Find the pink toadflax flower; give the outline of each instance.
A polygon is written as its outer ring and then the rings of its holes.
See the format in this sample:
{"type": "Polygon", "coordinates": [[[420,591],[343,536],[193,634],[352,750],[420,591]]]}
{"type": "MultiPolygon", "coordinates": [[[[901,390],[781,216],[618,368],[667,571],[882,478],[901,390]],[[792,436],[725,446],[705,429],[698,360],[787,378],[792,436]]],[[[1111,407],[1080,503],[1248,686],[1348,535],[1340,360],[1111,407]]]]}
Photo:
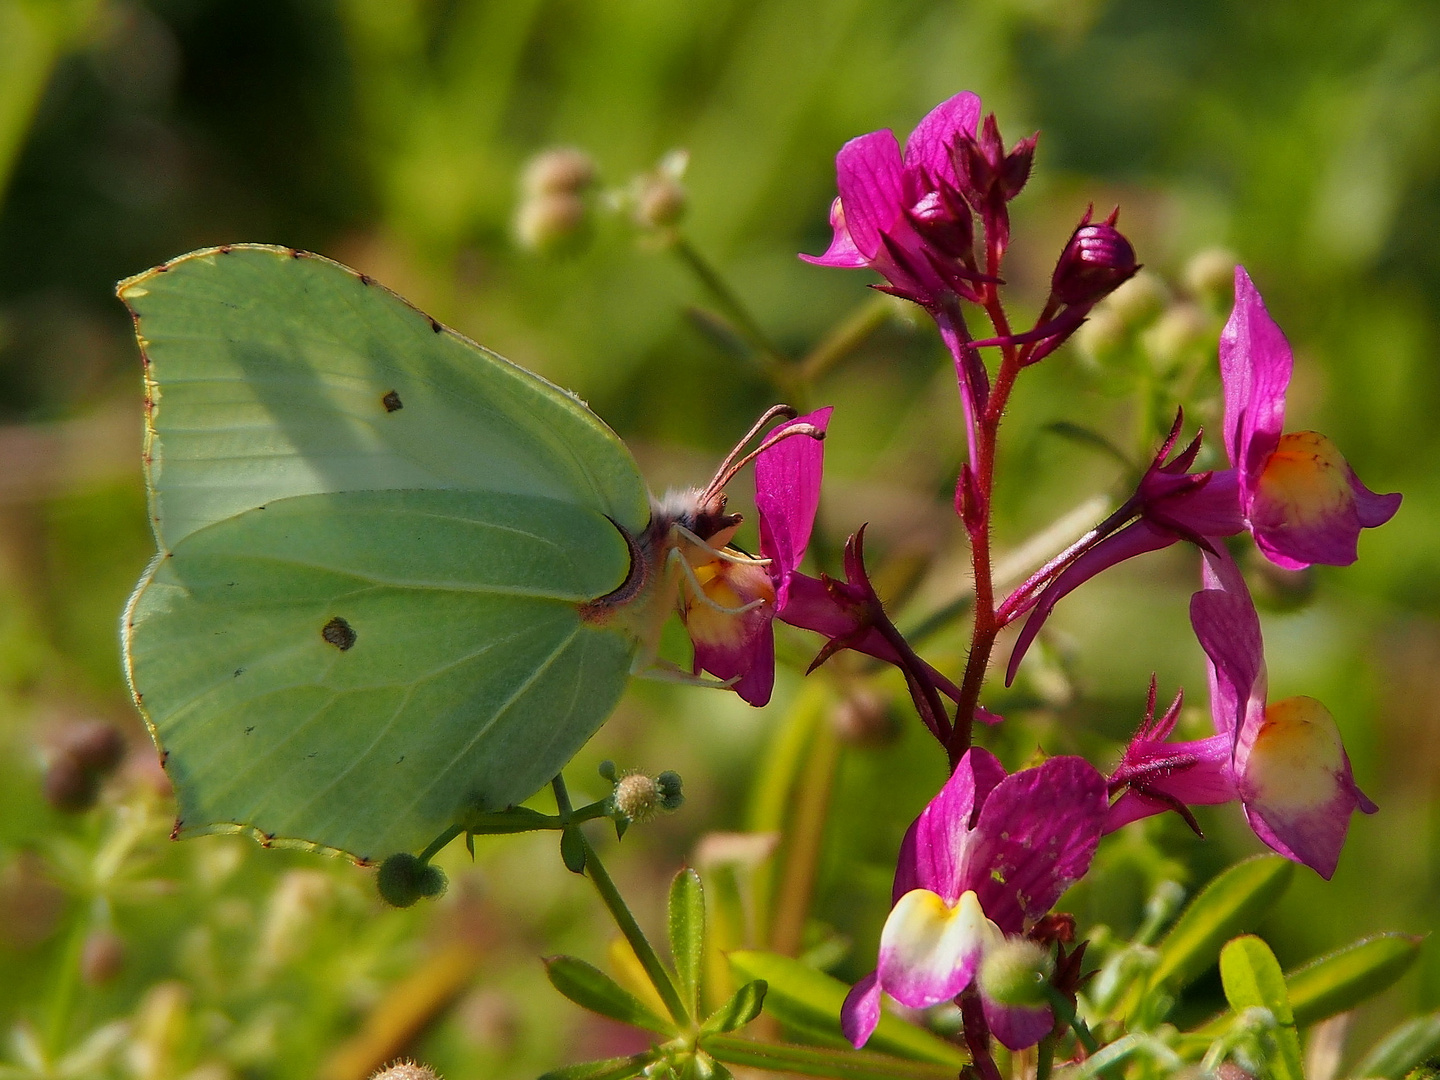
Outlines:
{"type": "Polygon", "coordinates": [[[1399,494],[1378,495],[1363,485],[1329,439],[1313,430],[1283,434],[1286,393],[1293,368],[1292,350],[1243,267],[1235,268],[1235,306],[1221,336],[1219,351],[1225,398],[1224,429],[1226,450],[1237,473],[1242,512],[1260,550],[1273,562],[1287,569],[1302,569],[1312,563],[1347,566],[1357,559],[1357,539],[1362,529],[1386,523],[1402,502],[1399,494]]]}
{"type": "Polygon", "coordinates": [[[822,256],[801,255],[802,259],[821,266],[874,269],[888,280],[885,289],[934,311],[948,294],[974,295],[970,284],[976,277],[972,210],[961,193],[953,149],[959,139],[973,140],[980,114],[980,100],[974,93],[963,92],[938,105],[913,130],[902,153],[892,131],[885,129],[854,138],[845,144],[836,157],[838,195],[831,208],[832,244],[822,256]]]}
{"type": "Polygon", "coordinates": [[[756,501],[759,518],[760,560],[723,554],[693,568],[704,595],[685,598],[681,614],[694,647],[694,666],[722,680],[734,680],[732,688],[747,703],[760,707],[769,701],[774,683],[774,646],[772,621],[788,602],[792,579],[808,545],[819,501],[823,467],[823,443],[819,437],[785,437],[791,429],[824,434],[833,409],[826,407],[791,421],[770,434],[755,459],[756,501]]]}
{"type": "MultiPolygon", "coordinates": [[[[854,985],[842,1008],[842,1030],[855,1047],[863,1046],[878,1023],[882,990],[907,1006],[921,1008],[952,999],[970,987],[986,954],[1035,926],[1065,890],[1087,872],[1099,841],[1107,806],[1105,779],[1081,757],[1060,757],[1007,777],[1002,764],[984,749],[969,749],[944,787],[910,828],[902,845],[893,888],[893,908],[882,932],[877,970],[854,985]]],[[[993,1034],[1013,1050],[1033,1045],[1051,1031],[1055,1022],[1049,1006],[1019,1007],[988,1000],[983,982],[979,988],[986,1019],[993,1034]]]]}
{"type": "Polygon", "coordinates": [[[1094,575],[1129,558],[1185,540],[1213,552],[1212,540],[1248,529],[1262,553],[1285,569],[1301,569],[1313,563],[1348,565],[1356,560],[1359,532],[1388,522],[1401,504],[1400,494],[1377,495],[1362,484],[1329,438],[1311,431],[1282,434],[1286,393],[1294,364],[1291,349],[1242,266],[1235,269],[1235,304],[1220,341],[1220,366],[1225,399],[1224,421],[1225,445],[1232,469],[1188,474],[1199,448],[1199,436],[1170,462],[1164,460],[1177,440],[1180,418],[1132,497],[1115,514],[1021,586],[1000,606],[999,617],[1007,623],[1034,609],[1018,639],[1007,670],[1007,682],[1013,681],[1021,659],[1057,602],[1094,575]]]}
{"type": "Polygon", "coordinates": [[[1110,780],[1111,791],[1124,791],[1111,807],[1104,831],[1167,809],[1176,809],[1195,826],[1185,807],[1241,800],[1246,819],[1259,838],[1279,854],[1310,866],[1327,879],[1333,876],[1354,810],[1373,813],[1378,808],[1356,786],[1335,720],[1324,706],[1310,697],[1294,697],[1267,705],[1267,681],[1258,616],[1234,560],[1222,549],[1204,557],[1204,588],[1191,598],[1191,621],[1208,661],[1214,737],[1183,743],[1166,743],[1175,723],[1179,699],[1158,723],[1153,721],[1154,684],[1146,721],[1110,780]]]}

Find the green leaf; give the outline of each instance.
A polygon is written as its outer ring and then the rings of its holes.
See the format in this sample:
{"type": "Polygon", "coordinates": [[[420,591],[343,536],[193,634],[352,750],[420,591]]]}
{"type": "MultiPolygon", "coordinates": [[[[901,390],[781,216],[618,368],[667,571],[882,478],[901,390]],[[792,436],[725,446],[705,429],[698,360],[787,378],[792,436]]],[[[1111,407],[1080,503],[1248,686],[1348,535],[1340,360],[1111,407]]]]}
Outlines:
{"type": "Polygon", "coordinates": [[[705,931],[705,897],[700,877],[694,869],[684,868],[675,876],[670,889],[668,908],[668,929],[671,952],[678,979],[681,996],[692,1016],[699,1016],[699,988],[704,957],[705,931]]]}
{"type": "Polygon", "coordinates": [[[624,1080],[643,1071],[657,1057],[654,1053],[649,1052],[626,1057],[622,1057],[579,1063],[549,1071],[541,1076],[538,1080],[624,1080]]]}
{"type": "Polygon", "coordinates": [[[743,985],[726,1003],[707,1018],[702,1027],[702,1033],[722,1033],[742,1028],[761,1013],[768,987],[764,980],[754,980],[743,985]]]}
{"type": "Polygon", "coordinates": [[[1399,1080],[1434,1055],[1440,1054],[1440,1011],[1412,1019],[1400,1025],[1383,1038],[1350,1074],[1356,1077],[1399,1080]]]}
{"type": "Polygon", "coordinates": [[[1182,914],[1160,945],[1160,959],[1150,981],[1151,986],[1178,991],[1207,969],[1215,960],[1223,944],[1236,934],[1251,928],[1287,888],[1293,875],[1294,863],[1275,855],[1261,855],[1241,862],[1221,873],[1208,884],[1182,914]]]}
{"type": "Polygon", "coordinates": [[[555,956],[544,959],[548,977],[557,990],[572,1001],[584,1008],[615,1020],[665,1035],[675,1035],[677,1030],[672,1022],[662,1018],[599,969],[577,958],[566,956],[555,956]]]}
{"type": "MultiPolygon", "coordinates": [[[[1359,940],[1286,974],[1286,985],[1297,1027],[1302,1029],[1350,1009],[1392,985],[1417,958],[1421,939],[1399,933],[1387,933],[1359,940]]],[[[1234,1013],[1227,1013],[1212,1020],[1194,1032],[1196,1036],[1210,1040],[1223,1034],[1233,1020],[1234,1013]]]]}
{"type": "MultiPolygon", "coordinates": [[[[763,1043],[726,1035],[710,1035],[701,1038],[702,1048],[718,1060],[733,1065],[807,1076],[829,1077],[838,1080],[954,1080],[957,1064],[942,1065],[905,1060],[867,1051],[842,1050],[763,1043]]],[[[967,1060],[959,1055],[959,1065],[967,1060]]]]}
{"type": "MultiPolygon", "coordinates": [[[[850,987],[841,981],[788,957],[761,951],[736,951],[729,955],[731,966],[742,980],[763,979],[768,985],[766,1011],[783,1023],[843,1044],[840,1022],[840,1008],[850,987]]],[[[867,1047],[909,1059],[947,1066],[953,1070],[969,1060],[960,1048],[921,1028],[892,1015],[883,1013],[867,1047]]]]}
{"type": "Polygon", "coordinates": [[[1303,1028],[1350,1009],[1385,990],[1397,980],[1417,959],[1422,938],[1397,933],[1386,933],[1364,939],[1317,959],[1286,975],[1287,987],[1297,1026],[1303,1028]]]}
{"type": "Polygon", "coordinates": [[[576,874],[583,874],[586,866],[586,854],[583,836],[577,826],[569,826],[563,830],[560,841],[560,849],[562,860],[567,869],[576,874]]]}
{"type": "Polygon", "coordinates": [[[1273,1037],[1277,1052],[1270,1064],[1275,1080],[1304,1080],[1298,1033],[1283,974],[1273,953],[1264,941],[1252,934],[1229,941],[1220,954],[1220,972],[1226,999],[1237,1014],[1248,1008],[1268,1009],[1276,1021],[1273,1037]]]}

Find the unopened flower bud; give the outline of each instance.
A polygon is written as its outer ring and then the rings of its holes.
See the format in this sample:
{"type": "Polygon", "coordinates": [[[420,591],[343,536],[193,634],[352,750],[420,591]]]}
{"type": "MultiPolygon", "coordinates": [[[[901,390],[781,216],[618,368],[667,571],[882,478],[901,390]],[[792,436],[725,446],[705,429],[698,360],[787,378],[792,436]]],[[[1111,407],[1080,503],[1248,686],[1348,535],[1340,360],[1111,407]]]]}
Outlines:
{"type": "Polygon", "coordinates": [[[81,766],[99,773],[108,773],[121,763],[126,749],[124,737],[115,726],[101,721],[83,721],[66,726],[58,741],[58,745],[62,752],[68,752],[81,766]]]}
{"type": "Polygon", "coordinates": [[[395,1062],[382,1068],[371,1076],[370,1080],[440,1080],[438,1074],[428,1066],[409,1060],[395,1062]]]}
{"type": "Polygon", "coordinates": [[[1184,270],[1184,281],[1189,291],[1199,299],[1220,306],[1228,304],[1233,292],[1234,269],[1239,260],[1232,251],[1221,248],[1209,248],[1201,251],[1190,259],[1184,270]]]}
{"type": "Polygon", "coordinates": [[[81,975],[86,984],[93,987],[108,983],[120,973],[124,966],[126,952],[124,940],[111,930],[93,930],[84,940],[81,957],[81,975]]]}
{"type": "Polygon", "coordinates": [[[540,253],[552,251],[579,234],[586,222],[587,208],[583,199],[572,193],[547,193],[531,196],[522,202],[517,212],[514,226],[517,243],[525,250],[540,253]]]}
{"type": "Polygon", "coordinates": [[[684,801],[682,777],[672,770],[664,770],[656,778],[656,784],[658,789],[660,805],[663,810],[670,811],[678,810],[684,801]]]}
{"type": "Polygon", "coordinates": [[[887,707],[887,702],[883,697],[865,688],[857,688],[843,699],[833,710],[831,717],[835,732],[842,741],[858,746],[871,748],[884,746],[894,742],[900,731],[900,726],[887,707]]]}
{"type": "Polygon", "coordinates": [[[448,883],[445,874],[438,868],[407,853],[397,853],[384,860],[377,875],[377,888],[383,900],[394,908],[409,908],[421,898],[437,898],[445,892],[448,883]]]}
{"type": "Polygon", "coordinates": [[[1125,323],[1116,313],[1104,305],[1091,310],[1087,319],[1077,330],[1075,340],[1083,358],[1096,366],[1104,366],[1121,354],[1126,345],[1127,333],[1125,323]]]}
{"type": "Polygon", "coordinates": [[[687,207],[687,191],[679,181],[666,175],[655,175],[645,179],[637,193],[634,214],[636,224],[647,229],[660,229],[676,224],[681,220],[687,207]]]}
{"type": "Polygon", "coordinates": [[[1173,369],[1195,350],[1206,342],[1210,333],[1209,323],[1204,314],[1195,304],[1179,303],[1168,308],[1158,321],[1144,336],[1144,344],[1156,369],[1163,373],[1173,369]]]}
{"type": "Polygon", "coordinates": [[[54,809],[69,813],[80,813],[92,808],[99,794],[100,776],[94,771],[86,768],[71,754],[61,752],[48,764],[43,783],[43,791],[46,799],[54,809]]]}
{"type": "Polygon", "coordinates": [[[1065,305],[1091,305],[1102,299],[1135,274],[1138,268],[1134,249],[1128,240],[1114,225],[1118,211],[1104,221],[1092,223],[1088,212],[1071,237],[1059,259],[1052,277],[1052,296],[1065,305]]]}
{"type": "Polygon", "coordinates": [[[1168,290],[1158,276],[1149,272],[1141,271],[1119,286],[1107,297],[1103,306],[1119,318],[1126,328],[1141,328],[1152,322],[1165,308],[1169,300],[1168,290]]]}
{"type": "Polygon", "coordinates": [[[592,185],[596,177],[595,165],[590,156],[578,148],[562,147],[544,151],[531,158],[524,170],[521,181],[522,191],[528,196],[560,194],[579,194],[592,185]]]}
{"type": "Polygon", "coordinates": [[[1054,962],[1049,952],[1034,942],[1019,938],[1010,938],[987,952],[980,966],[979,983],[982,994],[996,1004],[1018,1007],[1037,1007],[1048,1003],[1046,987],[1054,970],[1054,962]]]}

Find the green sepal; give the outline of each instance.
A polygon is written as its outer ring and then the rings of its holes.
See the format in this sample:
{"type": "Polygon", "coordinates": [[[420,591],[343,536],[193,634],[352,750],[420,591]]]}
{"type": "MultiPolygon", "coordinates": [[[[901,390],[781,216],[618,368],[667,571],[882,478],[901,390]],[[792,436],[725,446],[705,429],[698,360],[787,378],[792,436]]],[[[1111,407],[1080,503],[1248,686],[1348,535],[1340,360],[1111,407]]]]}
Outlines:
{"type": "Polygon", "coordinates": [[[678,1032],[675,1025],[652,1011],[637,998],[596,967],[578,958],[562,955],[544,958],[549,979],[556,989],[573,1002],[588,1010],[629,1025],[643,1028],[663,1035],[672,1036],[678,1032]]]}
{"type": "Polygon", "coordinates": [[[1351,1074],[1356,1077],[1375,1078],[1382,1080],[1400,1080],[1435,1055],[1440,1054],[1440,1011],[1409,1020],[1394,1029],[1376,1044],[1351,1074]]]}
{"type": "Polygon", "coordinates": [[[857,1051],[848,1047],[843,1050],[815,1047],[764,1043],[729,1035],[702,1036],[701,1046],[717,1060],[732,1065],[790,1074],[833,1078],[837,1080],[954,1080],[957,1069],[969,1061],[958,1047],[953,1047],[958,1064],[942,1064],[902,1059],[868,1051],[857,1051]]]}
{"type": "Polygon", "coordinates": [[[679,1080],[732,1080],[730,1071],[705,1052],[698,1050],[684,1058],[678,1073],[679,1080]]]}
{"type": "Polygon", "coordinates": [[[673,879],[668,898],[668,930],[671,952],[682,998],[692,1016],[699,1016],[699,987],[703,962],[705,935],[705,897],[700,877],[694,869],[684,867],[673,879]]]}
{"type": "Polygon", "coordinates": [[[657,1058],[652,1051],[636,1055],[578,1063],[552,1070],[542,1075],[538,1080],[622,1080],[637,1075],[657,1058]]]}
{"type": "Polygon", "coordinates": [[[576,874],[583,874],[586,866],[586,855],[584,839],[578,827],[570,826],[563,830],[560,841],[560,849],[562,860],[567,869],[576,874]]]}
{"type": "Polygon", "coordinates": [[[1261,855],[1243,861],[1219,874],[1201,891],[1181,915],[1159,946],[1160,957],[1149,984],[1172,992],[1180,990],[1214,963],[1224,943],[1236,934],[1251,928],[1287,888],[1293,876],[1294,864],[1276,855],[1261,855]]]}
{"type": "Polygon", "coordinates": [[[1304,1080],[1298,1033],[1282,970],[1269,946],[1259,937],[1247,935],[1228,942],[1221,952],[1219,966],[1226,999],[1237,1014],[1246,1009],[1261,1008],[1268,1010],[1275,1020],[1276,1026],[1271,1033],[1276,1052],[1269,1064],[1274,1080],[1304,1080]]]}
{"type": "Polygon", "coordinates": [[[705,1020],[701,1028],[701,1034],[729,1032],[744,1027],[761,1013],[768,988],[766,981],[757,979],[744,984],[728,1001],[705,1020]]]}
{"type": "MultiPolygon", "coordinates": [[[[732,967],[741,981],[761,979],[767,983],[766,1012],[784,1024],[814,1039],[839,1047],[848,1047],[840,1028],[840,1010],[850,987],[843,982],[791,958],[768,952],[743,950],[730,953],[729,958],[732,967]]],[[[870,1049],[905,1058],[946,1066],[953,1071],[969,1059],[959,1047],[892,1014],[883,1013],[867,1045],[870,1049]]]]}

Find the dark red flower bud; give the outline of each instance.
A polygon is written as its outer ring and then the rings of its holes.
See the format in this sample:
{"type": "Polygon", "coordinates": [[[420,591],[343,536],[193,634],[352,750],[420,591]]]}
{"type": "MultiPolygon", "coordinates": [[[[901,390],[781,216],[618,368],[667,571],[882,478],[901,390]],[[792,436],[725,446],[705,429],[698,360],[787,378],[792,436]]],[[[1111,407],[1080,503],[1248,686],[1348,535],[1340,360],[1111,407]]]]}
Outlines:
{"type": "Polygon", "coordinates": [[[1099,301],[1135,274],[1139,268],[1133,248],[1128,239],[1115,228],[1118,209],[1102,222],[1090,222],[1091,213],[1089,209],[1068,242],[1057,263],[1052,279],[1052,298],[1066,305],[1089,306],[1099,301]]]}
{"type": "Polygon", "coordinates": [[[948,258],[957,260],[973,268],[974,264],[974,224],[971,210],[961,193],[942,181],[935,188],[909,204],[905,214],[919,236],[938,253],[948,258]]]}
{"type": "Polygon", "coordinates": [[[1037,134],[1019,141],[1006,156],[1000,169],[999,184],[1004,196],[1007,201],[1015,198],[1024,187],[1030,174],[1038,138],[1037,134]]]}

